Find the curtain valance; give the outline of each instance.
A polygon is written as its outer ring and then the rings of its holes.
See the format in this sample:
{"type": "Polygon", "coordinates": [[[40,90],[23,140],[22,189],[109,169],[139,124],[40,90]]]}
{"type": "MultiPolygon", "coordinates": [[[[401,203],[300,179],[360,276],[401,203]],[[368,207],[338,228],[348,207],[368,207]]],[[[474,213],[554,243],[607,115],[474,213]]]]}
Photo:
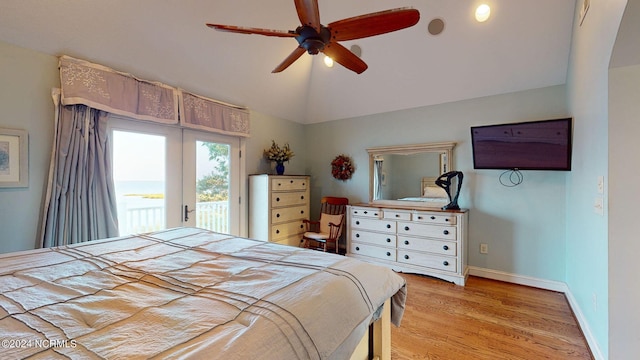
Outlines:
{"type": "Polygon", "coordinates": [[[62,93],[61,100],[63,105],[82,104],[101,110],[135,119],[151,121],[167,124],[179,124],[186,127],[229,135],[248,137],[250,133],[250,120],[249,111],[245,108],[220,102],[197,95],[157,82],[141,80],[129,74],[116,71],[107,67],[67,56],[62,56],[59,62],[62,93]]]}
{"type": "Polygon", "coordinates": [[[215,100],[192,94],[180,89],[179,91],[180,111],[180,123],[182,126],[201,130],[216,129],[221,133],[237,136],[249,136],[250,127],[249,124],[249,114],[248,110],[219,102],[215,100]]]}
{"type": "Polygon", "coordinates": [[[178,90],[160,83],[141,80],[136,78],[131,75],[119,72],[106,67],[66,56],[62,56],[59,63],[61,80],[62,94],[61,100],[63,105],[73,105],[80,104],[89,106],[93,108],[136,119],[153,121],[168,124],[178,124],[178,90]]]}

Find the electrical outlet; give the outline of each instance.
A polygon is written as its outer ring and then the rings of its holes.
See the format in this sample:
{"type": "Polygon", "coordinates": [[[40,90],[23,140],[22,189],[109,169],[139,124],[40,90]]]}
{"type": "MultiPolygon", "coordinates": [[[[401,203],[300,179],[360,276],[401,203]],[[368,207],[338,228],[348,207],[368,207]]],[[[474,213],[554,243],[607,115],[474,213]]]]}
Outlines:
{"type": "Polygon", "coordinates": [[[594,212],[599,215],[604,215],[604,200],[602,196],[597,196],[594,200],[594,212]]]}
{"type": "Polygon", "coordinates": [[[482,243],[481,245],[480,243],[480,253],[483,254],[488,254],[488,244],[486,244],[482,243]]]}

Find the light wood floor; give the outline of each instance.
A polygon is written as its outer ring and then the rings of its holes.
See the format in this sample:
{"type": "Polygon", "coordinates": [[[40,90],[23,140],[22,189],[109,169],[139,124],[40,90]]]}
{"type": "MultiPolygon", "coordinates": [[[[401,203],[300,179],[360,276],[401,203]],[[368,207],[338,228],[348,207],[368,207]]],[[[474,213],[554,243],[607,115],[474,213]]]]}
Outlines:
{"type": "Polygon", "coordinates": [[[405,313],[400,328],[392,327],[392,360],[417,359],[459,360],[470,359],[512,360],[520,359],[592,359],[587,344],[564,295],[560,293],[470,276],[465,287],[419,275],[399,274],[407,280],[408,294],[405,313]]]}

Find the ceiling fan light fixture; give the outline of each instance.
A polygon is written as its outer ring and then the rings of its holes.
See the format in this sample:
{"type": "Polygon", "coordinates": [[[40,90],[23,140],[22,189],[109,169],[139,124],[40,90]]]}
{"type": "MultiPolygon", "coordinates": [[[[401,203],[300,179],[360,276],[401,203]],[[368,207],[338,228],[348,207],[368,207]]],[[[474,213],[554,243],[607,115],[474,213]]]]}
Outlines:
{"type": "Polygon", "coordinates": [[[332,68],[334,66],[334,62],[332,58],[328,56],[325,56],[324,61],[324,63],[327,67],[332,68]]]}
{"type": "Polygon", "coordinates": [[[490,6],[486,4],[482,4],[477,7],[475,14],[475,17],[478,22],[484,22],[488,20],[490,16],[491,12],[490,6]]]}

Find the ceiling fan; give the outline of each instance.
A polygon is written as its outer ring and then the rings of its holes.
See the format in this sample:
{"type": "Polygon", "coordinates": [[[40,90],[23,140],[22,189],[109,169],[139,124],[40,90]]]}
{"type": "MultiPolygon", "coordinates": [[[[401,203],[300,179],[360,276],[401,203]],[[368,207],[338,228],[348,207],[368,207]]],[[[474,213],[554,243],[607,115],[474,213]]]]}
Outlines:
{"type": "Polygon", "coordinates": [[[230,25],[210,24],[206,25],[217,30],[245,34],[255,34],[278,37],[293,37],[298,41],[299,45],[284,61],[271,72],[277,73],[286,69],[306,52],[314,56],[321,52],[333,59],[334,61],[359,74],[365,71],[368,67],[366,63],[348,49],[337,42],[358,39],[387,33],[413,26],[419,21],[420,16],[419,11],[411,8],[400,8],[377,12],[349,18],[333,22],[325,26],[320,23],[318,0],[294,0],[295,5],[301,25],[294,30],[286,31],[243,27],[230,25]]]}

